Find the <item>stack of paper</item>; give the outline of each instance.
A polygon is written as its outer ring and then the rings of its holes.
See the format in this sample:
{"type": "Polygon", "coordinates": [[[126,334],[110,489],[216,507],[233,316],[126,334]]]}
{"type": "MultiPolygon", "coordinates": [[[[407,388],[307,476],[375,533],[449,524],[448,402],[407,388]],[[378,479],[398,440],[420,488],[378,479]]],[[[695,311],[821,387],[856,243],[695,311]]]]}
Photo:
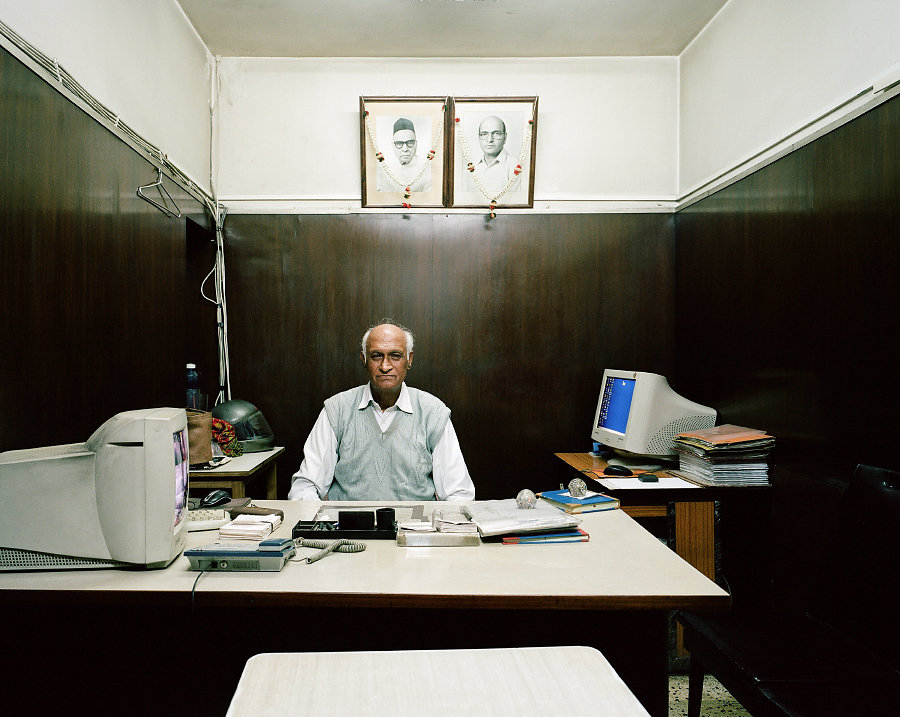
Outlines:
{"type": "Polygon", "coordinates": [[[775,438],[761,430],[725,424],[711,428],[679,434],[674,440],[674,446],[679,455],[679,468],[678,473],[691,480],[710,486],[723,485],[735,486],[769,485],[767,457],[774,446],[775,438]]]}
{"type": "Polygon", "coordinates": [[[239,514],[232,521],[219,528],[219,539],[236,539],[260,541],[266,538],[276,528],[281,524],[282,520],[281,516],[276,514],[259,515],[239,514]]]}
{"type": "Polygon", "coordinates": [[[435,510],[432,516],[432,524],[438,532],[451,533],[477,533],[477,525],[457,511],[452,512],[445,510],[435,510]]]}

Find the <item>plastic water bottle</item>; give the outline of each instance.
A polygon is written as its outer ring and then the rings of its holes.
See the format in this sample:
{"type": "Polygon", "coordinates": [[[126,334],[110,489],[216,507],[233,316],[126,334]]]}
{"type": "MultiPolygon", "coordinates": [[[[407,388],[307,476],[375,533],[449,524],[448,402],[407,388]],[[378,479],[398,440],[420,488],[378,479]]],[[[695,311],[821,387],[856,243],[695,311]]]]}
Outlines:
{"type": "Polygon", "coordinates": [[[186,407],[191,408],[199,408],[200,399],[199,376],[197,369],[196,364],[192,363],[186,363],[186,407]]]}

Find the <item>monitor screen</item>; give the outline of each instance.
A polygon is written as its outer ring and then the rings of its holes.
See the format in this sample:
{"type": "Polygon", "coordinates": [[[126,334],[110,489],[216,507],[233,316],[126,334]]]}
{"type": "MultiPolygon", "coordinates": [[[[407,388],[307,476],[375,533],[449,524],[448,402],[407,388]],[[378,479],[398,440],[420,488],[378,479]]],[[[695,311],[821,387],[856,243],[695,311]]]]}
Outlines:
{"type": "Polygon", "coordinates": [[[627,378],[618,378],[610,376],[605,379],[600,404],[597,426],[603,428],[623,434],[625,434],[632,402],[636,380],[627,378]]]}
{"type": "Polygon", "coordinates": [[[173,433],[174,461],[175,478],[174,483],[174,526],[178,526],[187,514],[189,491],[189,453],[187,429],[173,433]]]}

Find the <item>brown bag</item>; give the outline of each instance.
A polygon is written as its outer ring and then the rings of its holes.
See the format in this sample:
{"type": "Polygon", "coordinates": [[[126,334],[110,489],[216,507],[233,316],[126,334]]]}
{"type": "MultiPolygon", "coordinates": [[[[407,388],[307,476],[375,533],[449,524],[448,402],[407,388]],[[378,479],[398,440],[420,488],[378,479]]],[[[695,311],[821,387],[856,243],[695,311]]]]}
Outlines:
{"type": "Polygon", "coordinates": [[[212,458],[212,416],[211,412],[192,409],[186,409],[187,417],[189,452],[189,465],[198,465],[208,463],[212,458]]]}

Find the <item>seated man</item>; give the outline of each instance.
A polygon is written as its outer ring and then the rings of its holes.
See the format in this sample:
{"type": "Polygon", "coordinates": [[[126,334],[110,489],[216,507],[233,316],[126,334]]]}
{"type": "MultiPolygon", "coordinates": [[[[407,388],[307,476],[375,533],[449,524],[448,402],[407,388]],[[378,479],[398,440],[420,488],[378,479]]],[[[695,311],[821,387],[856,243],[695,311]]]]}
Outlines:
{"type": "Polygon", "coordinates": [[[388,321],[368,330],[363,338],[361,358],[369,377],[368,383],[328,398],[304,446],[304,459],[294,476],[288,498],[294,500],[329,498],[333,500],[473,500],[475,491],[451,423],[449,408],[433,395],[407,386],[404,380],[412,363],[414,338],[411,332],[398,324],[388,321]]]}

